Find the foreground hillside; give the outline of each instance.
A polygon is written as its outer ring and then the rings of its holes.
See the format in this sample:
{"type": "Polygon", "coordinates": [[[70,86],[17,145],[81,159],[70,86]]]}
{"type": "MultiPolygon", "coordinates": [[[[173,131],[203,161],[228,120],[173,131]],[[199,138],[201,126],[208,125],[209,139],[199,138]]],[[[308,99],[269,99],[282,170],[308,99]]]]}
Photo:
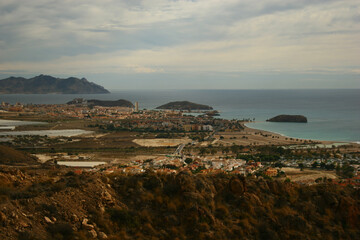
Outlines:
{"type": "Polygon", "coordinates": [[[37,165],[38,163],[35,157],[31,156],[31,155],[14,149],[6,146],[0,145],[0,165],[5,165],[20,166],[33,165],[37,165]]]}
{"type": "Polygon", "coordinates": [[[182,172],[176,175],[160,175],[149,172],[139,175],[125,175],[119,174],[105,175],[98,173],[76,173],[50,168],[21,171],[12,168],[0,170],[0,239],[360,239],[360,194],[359,190],[324,184],[306,186],[269,180],[258,180],[227,175],[194,175],[182,172]]]}

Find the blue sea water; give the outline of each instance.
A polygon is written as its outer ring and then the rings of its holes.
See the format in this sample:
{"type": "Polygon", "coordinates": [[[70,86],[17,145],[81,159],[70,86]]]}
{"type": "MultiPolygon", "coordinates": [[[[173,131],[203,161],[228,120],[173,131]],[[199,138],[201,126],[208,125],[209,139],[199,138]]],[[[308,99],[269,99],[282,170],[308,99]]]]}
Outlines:
{"type": "Polygon", "coordinates": [[[114,100],[121,99],[126,99],[133,102],[138,101],[141,109],[152,109],[170,101],[175,101],[186,100],[209,105],[220,112],[222,118],[231,119],[255,118],[256,122],[247,124],[249,127],[271,131],[280,133],[287,136],[308,139],[342,141],[360,142],[360,89],[343,89],[339,90],[138,90],[114,91],[110,94],[4,94],[0,95],[0,101],[14,103],[18,102],[25,103],[45,103],[49,104],[64,103],[78,97],[89,99],[114,100]],[[276,123],[266,122],[265,120],[280,114],[297,114],[307,116],[309,123],[276,123]]]}

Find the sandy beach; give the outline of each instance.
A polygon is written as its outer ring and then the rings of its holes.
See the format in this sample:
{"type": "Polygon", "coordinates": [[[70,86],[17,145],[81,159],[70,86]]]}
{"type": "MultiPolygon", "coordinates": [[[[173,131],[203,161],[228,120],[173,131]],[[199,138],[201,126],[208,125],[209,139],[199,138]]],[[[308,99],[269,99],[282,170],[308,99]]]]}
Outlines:
{"type": "Polygon", "coordinates": [[[276,133],[257,129],[251,128],[244,126],[244,130],[240,131],[232,132],[218,132],[215,136],[216,140],[212,143],[219,145],[221,144],[225,146],[234,144],[239,145],[291,145],[298,144],[313,143],[330,144],[335,141],[321,141],[308,139],[304,139],[294,138],[286,136],[276,133]]]}

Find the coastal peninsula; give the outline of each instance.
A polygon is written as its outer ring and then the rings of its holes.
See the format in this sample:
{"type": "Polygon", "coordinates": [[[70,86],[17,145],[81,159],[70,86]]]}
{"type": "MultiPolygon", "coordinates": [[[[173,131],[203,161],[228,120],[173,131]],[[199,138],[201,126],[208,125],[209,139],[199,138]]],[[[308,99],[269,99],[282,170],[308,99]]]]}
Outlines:
{"type": "Polygon", "coordinates": [[[96,99],[86,100],[82,98],[77,98],[70,101],[66,104],[71,105],[83,105],[92,106],[111,107],[121,107],[134,108],[134,107],[133,103],[127,100],[121,99],[112,101],[110,100],[98,100],[96,99]]]}
{"type": "Polygon", "coordinates": [[[213,110],[213,108],[211,106],[200,104],[195,103],[187,101],[173,101],[175,102],[170,102],[166,104],[160,106],[155,109],[159,109],[178,110],[189,110],[187,111],[196,110],[213,110]]]}

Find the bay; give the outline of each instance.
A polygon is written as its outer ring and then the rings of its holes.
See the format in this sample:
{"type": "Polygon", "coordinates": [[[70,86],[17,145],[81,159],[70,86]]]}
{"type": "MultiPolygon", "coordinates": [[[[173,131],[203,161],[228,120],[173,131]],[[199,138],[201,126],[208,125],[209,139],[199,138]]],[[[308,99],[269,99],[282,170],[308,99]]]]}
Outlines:
{"type": "Polygon", "coordinates": [[[256,122],[247,124],[249,127],[277,132],[290,137],[321,140],[343,141],[360,142],[360,89],[303,89],[299,90],[123,90],[113,91],[109,94],[1,94],[0,101],[8,102],[13,104],[17,102],[38,104],[42,103],[53,104],[58,104],[65,103],[75,98],[110,100],[126,99],[133,102],[138,101],[140,109],[153,109],[167,102],[187,100],[197,103],[209,105],[220,112],[221,118],[230,119],[255,119],[256,122]],[[265,122],[265,120],[280,114],[292,114],[303,115],[308,118],[308,123],[275,123],[265,122]]]}

